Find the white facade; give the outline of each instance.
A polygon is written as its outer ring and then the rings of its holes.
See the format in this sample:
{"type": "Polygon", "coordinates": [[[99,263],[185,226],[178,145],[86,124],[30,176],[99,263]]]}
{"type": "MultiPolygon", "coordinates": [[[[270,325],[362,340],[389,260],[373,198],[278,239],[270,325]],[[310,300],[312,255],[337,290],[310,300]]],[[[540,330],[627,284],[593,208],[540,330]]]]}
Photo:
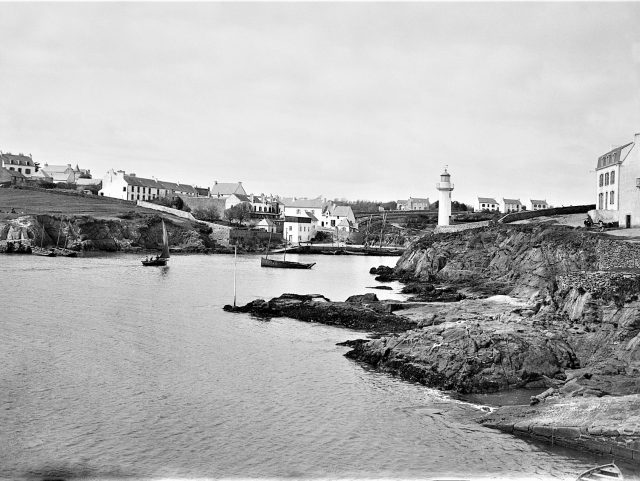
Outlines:
{"type": "Polygon", "coordinates": [[[286,242],[290,244],[297,244],[310,241],[315,236],[316,230],[315,226],[312,222],[312,219],[307,216],[300,215],[296,216],[291,216],[285,217],[283,236],[286,242]]]}
{"type": "Polygon", "coordinates": [[[447,226],[450,224],[451,208],[451,192],[454,188],[454,186],[450,181],[450,175],[445,168],[445,170],[441,176],[440,182],[436,184],[436,187],[439,192],[439,205],[438,226],[447,226]]]}
{"type": "Polygon", "coordinates": [[[499,208],[501,212],[505,213],[518,212],[524,210],[524,206],[519,199],[508,199],[502,198],[500,202],[499,208]]]}
{"type": "Polygon", "coordinates": [[[596,209],[616,211],[620,227],[640,227],[640,133],[636,133],[633,141],[614,149],[599,157],[595,173],[596,191],[596,209]],[[602,175],[602,185],[599,184],[602,175]],[[605,180],[609,181],[608,186],[605,180]]]}
{"type": "Polygon", "coordinates": [[[490,211],[495,211],[500,212],[500,206],[498,202],[493,198],[478,197],[476,205],[476,212],[479,212],[487,210],[490,211]]]}
{"type": "Polygon", "coordinates": [[[319,227],[332,229],[339,228],[339,230],[349,232],[354,229],[357,229],[357,223],[353,212],[351,206],[341,206],[330,203],[325,207],[319,220],[319,227]]]}
{"type": "Polygon", "coordinates": [[[256,224],[255,228],[263,230],[267,232],[274,233],[276,232],[276,226],[275,224],[272,220],[268,219],[262,219],[256,224]]]}
{"type": "Polygon", "coordinates": [[[530,199],[527,204],[527,209],[530,210],[540,210],[550,208],[550,207],[546,200],[542,200],[530,199]]]}
{"type": "Polygon", "coordinates": [[[313,199],[282,199],[283,208],[281,213],[284,217],[303,216],[308,212],[314,215],[319,220],[322,216],[324,204],[322,198],[317,198],[313,199]]]}

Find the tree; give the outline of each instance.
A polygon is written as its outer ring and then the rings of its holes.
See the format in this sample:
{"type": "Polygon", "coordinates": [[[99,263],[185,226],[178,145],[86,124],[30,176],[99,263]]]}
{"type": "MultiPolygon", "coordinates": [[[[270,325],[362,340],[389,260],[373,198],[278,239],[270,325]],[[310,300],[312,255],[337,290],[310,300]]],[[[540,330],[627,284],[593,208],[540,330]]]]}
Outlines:
{"type": "Polygon", "coordinates": [[[214,207],[203,208],[195,209],[192,213],[196,219],[210,222],[215,220],[219,220],[221,217],[219,210],[214,207]]]}
{"type": "Polygon", "coordinates": [[[249,218],[251,212],[251,208],[250,204],[246,202],[242,202],[231,207],[225,210],[225,217],[230,221],[236,219],[240,223],[249,218]]]}

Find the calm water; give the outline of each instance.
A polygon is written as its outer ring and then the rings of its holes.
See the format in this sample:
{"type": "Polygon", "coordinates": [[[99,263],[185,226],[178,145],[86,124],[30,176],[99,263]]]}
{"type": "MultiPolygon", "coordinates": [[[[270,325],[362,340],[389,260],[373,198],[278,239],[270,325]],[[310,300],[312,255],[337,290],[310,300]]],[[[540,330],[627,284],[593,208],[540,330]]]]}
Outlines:
{"type": "MultiPolygon", "coordinates": [[[[267,322],[220,310],[233,298],[233,258],[228,256],[180,256],[172,258],[169,268],[142,268],[138,256],[120,255],[77,259],[0,256],[1,303],[0,384],[0,477],[11,479],[52,476],[86,478],[230,477],[369,478],[503,477],[508,478],[569,479],[593,464],[595,458],[547,449],[479,426],[469,419],[478,412],[474,406],[450,400],[435,391],[368,370],[342,356],[347,349],[334,344],[363,334],[284,318],[267,322]]],[[[334,300],[343,300],[350,294],[375,292],[381,297],[403,297],[395,292],[366,290],[375,283],[367,270],[374,265],[395,263],[396,258],[379,258],[318,256],[312,271],[260,269],[258,257],[238,258],[238,303],[275,296],[284,292],[321,293],[334,300]]]]}

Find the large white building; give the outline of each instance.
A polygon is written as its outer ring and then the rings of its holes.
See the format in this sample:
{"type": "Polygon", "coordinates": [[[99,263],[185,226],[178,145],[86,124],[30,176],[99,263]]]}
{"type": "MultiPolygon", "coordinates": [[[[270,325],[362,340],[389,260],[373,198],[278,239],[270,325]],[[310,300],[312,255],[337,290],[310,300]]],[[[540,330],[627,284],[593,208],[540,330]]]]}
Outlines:
{"type": "Polygon", "coordinates": [[[139,177],[135,174],[131,173],[127,175],[122,169],[117,171],[110,169],[102,179],[102,186],[99,195],[132,201],[149,201],[161,197],[180,195],[191,197],[209,196],[208,190],[199,188],[186,184],[177,183],[139,177]]]}
{"type": "Polygon", "coordinates": [[[610,150],[598,158],[596,169],[596,210],[604,210],[615,211],[617,216],[620,227],[640,227],[640,133],[636,133],[633,141],[610,150]]]}
{"type": "Polygon", "coordinates": [[[315,236],[318,219],[311,213],[305,213],[307,212],[292,216],[285,216],[283,227],[283,236],[286,242],[290,244],[297,244],[310,241],[315,236]]]}
{"type": "Polygon", "coordinates": [[[500,211],[504,213],[518,212],[525,209],[525,207],[519,199],[511,199],[503,198],[500,202],[500,211]]]}

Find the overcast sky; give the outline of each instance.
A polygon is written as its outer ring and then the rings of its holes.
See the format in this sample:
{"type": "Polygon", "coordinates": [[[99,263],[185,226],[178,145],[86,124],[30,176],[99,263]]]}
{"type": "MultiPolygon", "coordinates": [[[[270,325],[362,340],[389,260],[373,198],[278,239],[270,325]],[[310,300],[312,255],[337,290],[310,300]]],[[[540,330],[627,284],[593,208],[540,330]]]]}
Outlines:
{"type": "Polygon", "coordinates": [[[0,151],[31,153],[37,162],[78,164],[100,178],[109,168],[209,187],[214,181],[243,181],[248,192],[380,200],[404,199],[410,196],[437,199],[436,183],[444,165],[448,165],[455,187],[452,198],[472,203],[476,196],[544,198],[556,206],[595,201],[593,173],[597,157],[615,145],[630,142],[640,126],[640,3],[628,3],[86,3],[0,3],[0,151]]]}

